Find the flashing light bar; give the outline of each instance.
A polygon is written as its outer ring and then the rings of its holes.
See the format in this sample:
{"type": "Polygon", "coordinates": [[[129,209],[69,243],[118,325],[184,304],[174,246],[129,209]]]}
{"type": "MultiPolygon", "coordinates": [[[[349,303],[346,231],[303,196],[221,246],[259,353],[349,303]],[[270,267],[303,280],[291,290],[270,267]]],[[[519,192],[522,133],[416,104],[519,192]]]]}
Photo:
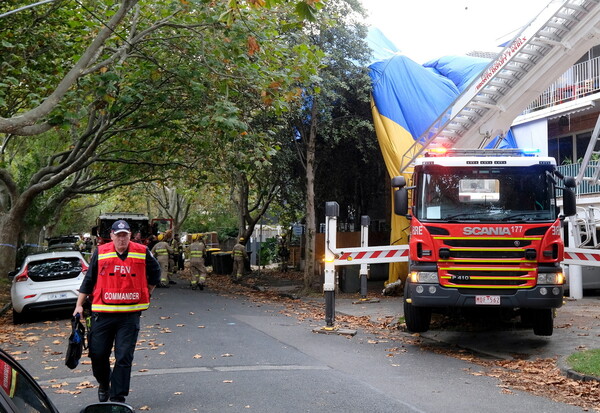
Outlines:
{"type": "Polygon", "coordinates": [[[499,149],[451,149],[440,147],[438,148],[433,148],[426,152],[424,156],[427,157],[456,156],[484,156],[488,157],[501,156],[538,156],[540,149],[528,149],[521,148],[499,149]]]}

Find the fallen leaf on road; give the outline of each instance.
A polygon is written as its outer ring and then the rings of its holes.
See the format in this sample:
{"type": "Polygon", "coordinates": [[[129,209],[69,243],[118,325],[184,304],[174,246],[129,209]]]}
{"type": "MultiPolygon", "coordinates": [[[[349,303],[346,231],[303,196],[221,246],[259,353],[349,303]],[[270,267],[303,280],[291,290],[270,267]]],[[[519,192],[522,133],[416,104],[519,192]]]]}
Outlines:
{"type": "Polygon", "coordinates": [[[148,411],[152,409],[148,406],[143,406],[139,408],[139,410],[148,411]]]}
{"type": "Polygon", "coordinates": [[[198,354],[197,354],[192,357],[196,359],[202,358],[202,355],[198,354]]]}
{"type": "Polygon", "coordinates": [[[223,383],[233,383],[233,380],[223,380],[223,383]]]}
{"type": "Polygon", "coordinates": [[[58,389],[60,390],[55,390],[54,393],[59,394],[81,394],[81,391],[77,390],[69,391],[71,390],[62,389],[58,389]]]}
{"type": "Polygon", "coordinates": [[[234,355],[227,353],[223,354],[222,353],[221,357],[231,357],[234,355]]]}

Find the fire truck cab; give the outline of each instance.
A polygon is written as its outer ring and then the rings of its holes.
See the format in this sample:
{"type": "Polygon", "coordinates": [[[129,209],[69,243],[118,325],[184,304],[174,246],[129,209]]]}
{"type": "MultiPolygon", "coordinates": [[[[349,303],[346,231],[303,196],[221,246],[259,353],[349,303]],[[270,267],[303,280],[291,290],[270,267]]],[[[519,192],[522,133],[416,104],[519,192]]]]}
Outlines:
{"type": "Polygon", "coordinates": [[[464,149],[433,151],[415,161],[411,187],[407,187],[403,177],[395,178],[391,184],[398,188],[395,194],[395,212],[410,218],[409,253],[409,272],[404,289],[404,312],[409,331],[420,332],[429,330],[432,311],[451,308],[478,307],[512,309],[530,322],[536,335],[552,335],[554,310],[562,305],[564,277],[560,265],[563,258],[564,248],[561,231],[564,218],[575,213],[574,179],[560,175],[553,158],[536,156],[521,150],[488,149],[484,150],[464,149]],[[410,212],[408,204],[408,189],[412,190],[410,212]],[[562,195],[562,213],[557,201],[557,195],[562,195]]]}

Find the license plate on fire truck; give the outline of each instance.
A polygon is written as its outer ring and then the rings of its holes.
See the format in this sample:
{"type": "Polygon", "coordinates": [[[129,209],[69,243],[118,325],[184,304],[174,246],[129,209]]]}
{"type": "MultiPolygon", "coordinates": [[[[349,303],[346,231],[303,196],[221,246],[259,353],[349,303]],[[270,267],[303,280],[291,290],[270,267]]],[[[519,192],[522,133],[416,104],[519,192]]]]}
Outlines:
{"type": "Polygon", "coordinates": [[[475,296],[475,301],[476,305],[500,305],[501,301],[500,296],[488,295],[479,295],[475,296]]]}

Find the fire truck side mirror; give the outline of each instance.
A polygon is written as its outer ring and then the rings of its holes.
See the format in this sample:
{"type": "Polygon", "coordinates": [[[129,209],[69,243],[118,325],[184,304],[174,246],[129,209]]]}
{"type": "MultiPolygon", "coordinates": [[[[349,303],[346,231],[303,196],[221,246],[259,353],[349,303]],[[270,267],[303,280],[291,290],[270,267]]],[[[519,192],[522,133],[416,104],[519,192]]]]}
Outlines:
{"type": "Polygon", "coordinates": [[[571,216],[575,215],[577,211],[576,208],[576,197],[575,193],[572,189],[568,188],[563,188],[563,213],[565,217],[571,216]]]}
{"type": "Polygon", "coordinates": [[[394,210],[395,214],[400,215],[407,215],[408,211],[408,193],[406,187],[406,180],[404,176],[397,176],[391,179],[391,184],[393,188],[398,188],[394,193],[394,210]]]}
{"type": "Polygon", "coordinates": [[[394,193],[394,211],[396,215],[400,215],[404,216],[408,214],[408,192],[406,188],[403,187],[398,189],[394,193]]]}

